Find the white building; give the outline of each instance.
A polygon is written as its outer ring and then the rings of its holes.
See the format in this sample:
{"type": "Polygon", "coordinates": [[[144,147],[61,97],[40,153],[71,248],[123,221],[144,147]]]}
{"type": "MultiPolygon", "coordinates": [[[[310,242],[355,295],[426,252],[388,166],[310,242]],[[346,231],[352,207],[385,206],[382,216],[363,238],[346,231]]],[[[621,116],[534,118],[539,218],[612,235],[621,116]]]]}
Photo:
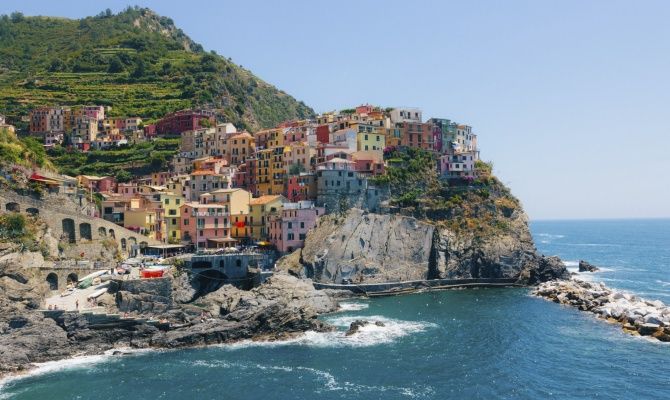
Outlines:
{"type": "Polygon", "coordinates": [[[413,122],[414,123],[418,122],[422,122],[422,111],[418,108],[393,108],[389,114],[391,123],[413,122]]]}

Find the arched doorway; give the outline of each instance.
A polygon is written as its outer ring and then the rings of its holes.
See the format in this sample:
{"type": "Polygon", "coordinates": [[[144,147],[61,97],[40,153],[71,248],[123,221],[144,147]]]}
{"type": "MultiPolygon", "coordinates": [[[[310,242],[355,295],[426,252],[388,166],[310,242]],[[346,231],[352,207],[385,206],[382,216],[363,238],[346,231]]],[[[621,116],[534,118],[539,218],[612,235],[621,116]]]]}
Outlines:
{"type": "Polygon", "coordinates": [[[58,290],[58,277],[56,273],[52,272],[48,274],[46,278],[46,282],[48,283],[49,287],[50,290],[54,291],[58,290]]]}
{"type": "Polygon", "coordinates": [[[100,237],[105,237],[107,236],[106,229],[103,227],[99,227],[98,229],[98,233],[100,237]]]}
{"type": "Polygon", "coordinates": [[[62,220],[62,224],[63,236],[71,243],[75,243],[76,241],[75,224],[73,219],[69,218],[66,218],[62,220]]]}
{"type": "Polygon", "coordinates": [[[222,272],[213,269],[209,269],[195,275],[194,280],[195,286],[197,293],[196,298],[215,291],[222,287],[227,281],[228,277],[222,272]]]}
{"type": "Polygon", "coordinates": [[[20,206],[18,203],[14,202],[8,202],[5,207],[6,209],[6,211],[13,212],[20,212],[20,206]]]}
{"type": "Polygon", "coordinates": [[[92,239],[92,232],[90,223],[80,223],[79,226],[80,239],[83,240],[87,240],[91,241],[92,239]]]}
{"type": "Polygon", "coordinates": [[[126,250],[127,246],[127,240],[125,238],[121,238],[121,248],[122,250],[126,250]]]}
{"type": "Polygon", "coordinates": [[[109,229],[109,235],[110,237],[115,239],[115,233],[113,229],[109,229]]]}
{"type": "Polygon", "coordinates": [[[67,277],[67,282],[68,286],[71,285],[77,285],[78,281],[78,275],[75,273],[70,273],[67,277]]]}

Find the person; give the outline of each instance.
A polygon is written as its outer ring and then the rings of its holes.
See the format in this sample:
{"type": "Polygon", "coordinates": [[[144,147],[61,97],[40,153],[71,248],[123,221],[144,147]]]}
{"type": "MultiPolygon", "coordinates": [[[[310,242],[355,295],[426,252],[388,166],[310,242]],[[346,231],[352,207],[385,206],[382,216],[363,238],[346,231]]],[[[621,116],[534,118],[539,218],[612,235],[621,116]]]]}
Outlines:
{"type": "Polygon", "coordinates": [[[49,310],[53,310],[53,306],[50,304],[49,303],[48,308],[49,310]]]}
{"type": "Polygon", "coordinates": [[[79,307],[79,300],[77,299],[75,303],[76,308],[78,311],[79,307]]]}

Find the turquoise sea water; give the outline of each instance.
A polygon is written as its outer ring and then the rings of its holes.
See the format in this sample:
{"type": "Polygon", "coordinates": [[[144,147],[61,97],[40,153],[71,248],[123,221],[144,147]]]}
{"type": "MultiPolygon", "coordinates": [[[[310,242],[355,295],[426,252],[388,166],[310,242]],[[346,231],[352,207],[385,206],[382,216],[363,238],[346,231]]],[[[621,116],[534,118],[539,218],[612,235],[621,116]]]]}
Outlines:
{"type": "MultiPolygon", "coordinates": [[[[468,399],[491,398],[534,399],[542,398],[670,399],[670,345],[626,335],[617,327],[575,310],[529,296],[527,289],[480,289],[436,292],[347,303],[348,311],[323,317],[341,328],[341,332],[324,334],[311,333],[293,342],[278,344],[246,344],[175,351],[151,352],[121,357],[95,357],[68,363],[52,363],[43,367],[42,372],[22,379],[5,382],[0,390],[0,398],[25,399],[310,399],[468,399]],[[356,318],[383,321],[385,327],[367,326],[360,334],[347,338],[342,331],[356,318]]],[[[604,281],[609,285],[670,303],[670,220],[643,221],[588,221],[536,222],[531,225],[538,248],[546,254],[558,254],[572,266],[580,258],[604,267],[603,271],[592,275],[591,279],[604,281]]]]}

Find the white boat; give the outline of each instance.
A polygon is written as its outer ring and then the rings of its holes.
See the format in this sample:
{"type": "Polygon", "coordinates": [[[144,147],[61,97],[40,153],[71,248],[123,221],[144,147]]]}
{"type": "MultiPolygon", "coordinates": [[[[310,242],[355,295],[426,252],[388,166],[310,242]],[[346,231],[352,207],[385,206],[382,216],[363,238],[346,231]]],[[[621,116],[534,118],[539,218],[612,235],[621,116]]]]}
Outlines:
{"type": "Polygon", "coordinates": [[[105,274],[108,273],[108,270],[103,270],[101,271],[94,272],[90,274],[89,274],[84,277],[79,279],[78,282],[82,282],[88,279],[92,279],[91,280],[95,278],[105,274]]]}
{"type": "Polygon", "coordinates": [[[107,292],[108,289],[106,285],[105,287],[98,289],[92,293],[87,296],[87,299],[94,299],[98,297],[107,292]]]}

